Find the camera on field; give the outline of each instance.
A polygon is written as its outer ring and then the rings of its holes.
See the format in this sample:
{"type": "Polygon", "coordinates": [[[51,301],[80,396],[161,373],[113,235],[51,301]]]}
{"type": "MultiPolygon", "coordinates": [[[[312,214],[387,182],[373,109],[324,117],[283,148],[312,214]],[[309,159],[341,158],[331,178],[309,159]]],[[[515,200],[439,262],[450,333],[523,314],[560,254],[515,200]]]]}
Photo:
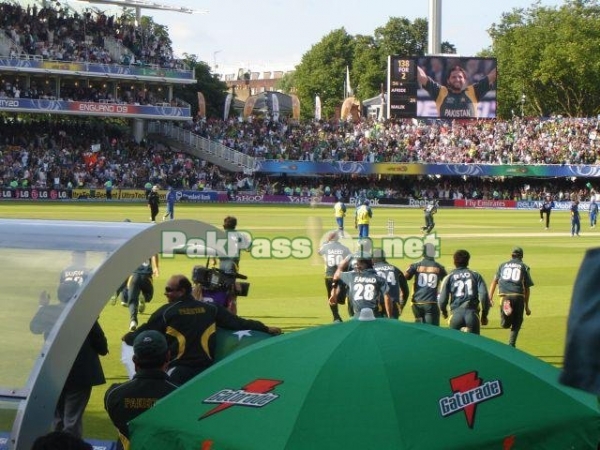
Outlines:
{"type": "Polygon", "coordinates": [[[212,291],[228,291],[233,290],[237,296],[248,296],[250,283],[235,280],[239,279],[247,279],[247,276],[237,273],[231,273],[225,272],[217,268],[210,268],[203,266],[194,266],[192,273],[192,281],[196,284],[201,285],[204,289],[212,291]]]}

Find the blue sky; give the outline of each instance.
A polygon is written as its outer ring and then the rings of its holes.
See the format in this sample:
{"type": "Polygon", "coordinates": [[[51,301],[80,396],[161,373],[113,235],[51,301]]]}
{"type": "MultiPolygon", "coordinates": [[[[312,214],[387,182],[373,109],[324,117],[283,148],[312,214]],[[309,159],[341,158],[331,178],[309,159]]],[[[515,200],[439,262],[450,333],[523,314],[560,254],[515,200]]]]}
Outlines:
{"type": "MultiPolygon", "coordinates": [[[[212,66],[218,65],[216,72],[226,71],[242,68],[255,70],[280,69],[291,69],[300,62],[302,55],[331,31],[343,27],[351,34],[363,34],[372,35],[375,29],[386,24],[390,17],[405,17],[412,21],[417,18],[428,18],[430,0],[263,0],[247,1],[231,0],[227,1],[207,0],[152,0],[151,3],[209,11],[205,14],[187,14],[143,9],[142,14],[152,16],[155,22],[168,26],[174,49],[178,55],[191,52],[212,66]]],[[[448,41],[456,45],[459,55],[470,56],[492,44],[486,30],[493,24],[500,21],[503,13],[511,11],[515,8],[526,8],[534,4],[534,0],[441,0],[442,10],[442,41],[448,41]]],[[[541,0],[543,6],[561,6],[565,1],[551,0],[541,0]]],[[[89,4],[69,0],[70,4],[85,5],[89,4]]],[[[97,5],[104,11],[107,5],[97,5]]]]}

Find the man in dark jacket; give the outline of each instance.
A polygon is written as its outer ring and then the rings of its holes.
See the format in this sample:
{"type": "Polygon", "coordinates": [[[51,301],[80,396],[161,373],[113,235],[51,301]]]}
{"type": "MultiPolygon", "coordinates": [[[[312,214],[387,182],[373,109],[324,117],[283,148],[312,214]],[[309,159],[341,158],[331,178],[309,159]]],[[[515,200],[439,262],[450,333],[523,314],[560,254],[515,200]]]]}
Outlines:
{"type": "Polygon", "coordinates": [[[255,330],[275,335],[281,333],[281,329],[267,326],[261,322],[242,318],[231,313],[225,308],[219,305],[196,300],[192,294],[192,282],[183,275],[174,275],[168,281],[165,288],[165,293],[169,302],[154,312],[146,323],[138,327],[136,331],[128,333],[123,336],[123,341],[131,346],[136,337],[146,330],[155,330],[165,335],[170,351],[170,360],[168,366],[168,372],[173,383],[181,385],[212,365],[214,361],[216,342],[216,326],[232,330],[255,330]]]}
{"type": "Polygon", "coordinates": [[[142,413],[153,406],[157,400],[166,396],[177,389],[177,385],[171,382],[166,371],[169,359],[169,352],[167,342],[164,336],[157,331],[148,330],[139,334],[135,339],[133,345],[133,360],[136,372],[132,380],[124,383],[114,384],[105,392],[104,406],[112,421],[119,431],[121,449],[129,447],[129,434],[128,423],[142,413]]]}
{"type": "MultiPolygon", "coordinates": [[[[66,380],[58,401],[55,411],[53,430],[68,432],[80,438],[83,434],[83,415],[91,395],[92,387],[106,383],[99,356],[108,354],[107,338],[97,320],[93,325],[82,345],[66,380]]],[[[59,303],[50,305],[50,296],[44,291],[39,298],[40,307],[30,323],[30,330],[35,334],[42,334],[46,338],[63,310],[66,304],[78,290],[79,283],[72,281],[59,284],[58,293],[59,303]]]]}

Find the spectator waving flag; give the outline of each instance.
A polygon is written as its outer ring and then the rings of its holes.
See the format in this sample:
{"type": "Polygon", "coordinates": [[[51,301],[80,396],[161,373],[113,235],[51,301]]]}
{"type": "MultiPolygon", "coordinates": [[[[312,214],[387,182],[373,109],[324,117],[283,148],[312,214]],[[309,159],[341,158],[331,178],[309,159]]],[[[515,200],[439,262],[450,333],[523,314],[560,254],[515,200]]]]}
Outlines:
{"type": "Polygon", "coordinates": [[[198,112],[197,116],[202,118],[206,117],[206,103],[205,98],[202,92],[198,91],[197,93],[198,99],[198,112]]]}
{"type": "Polygon", "coordinates": [[[279,100],[276,94],[272,92],[271,96],[272,102],[272,108],[273,118],[274,122],[279,120],[280,109],[279,100]]]}
{"type": "Polygon", "coordinates": [[[316,96],[315,99],[315,120],[321,120],[321,100],[319,96],[316,96]]]}
{"type": "Polygon", "coordinates": [[[224,113],[224,120],[227,120],[233,99],[233,97],[232,93],[229,93],[226,98],[225,100],[224,113]]]}
{"type": "Polygon", "coordinates": [[[353,91],[351,86],[350,79],[349,67],[347,65],[346,70],[346,96],[348,97],[353,96],[353,91]]]}

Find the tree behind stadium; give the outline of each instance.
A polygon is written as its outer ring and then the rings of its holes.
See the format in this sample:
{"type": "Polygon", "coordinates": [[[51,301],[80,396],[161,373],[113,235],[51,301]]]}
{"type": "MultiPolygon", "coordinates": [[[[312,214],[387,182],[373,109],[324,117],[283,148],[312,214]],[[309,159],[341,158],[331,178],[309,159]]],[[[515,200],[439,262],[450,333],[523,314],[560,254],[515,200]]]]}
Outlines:
{"type": "Polygon", "coordinates": [[[600,57],[600,6],[598,0],[567,0],[564,5],[558,7],[545,7],[535,4],[526,9],[518,7],[503,15],[500,24],[493,24],[489,31],[492,41],[492,55],[498,58],[499,85],[498,90],[498,116],[507,119],[514,115],[537,116],[563,115],[573,117],[590,117],[600,114],[600,57]]]}
{"type": "MultiPolygon", "coordinates": [[[[355,97],[362,100],[379,95],[382,85],[386,85],[387,71],[387,57],[391,54],[414,55],[424,55],[427,49],[428,34],[428,21],[419,17],[412,22],[406,18],[391,17],[385,25],[376,29],[373,36],[363,35],[352,36],[343,28],[332,31],[305,53],[294,74],[296,93],[300,99],[303,118],[313,118],[315,96],[320,96],[322,102],[323,118],[330,118],[334,116],[335,109],[340,106],[344,98],[344,82],[346,78],[346,68],[350,67],[350,77],[355,97]]],[[[456,53],[455,46],[446,42],[442,42],[442,53],[456,53]]]]}

